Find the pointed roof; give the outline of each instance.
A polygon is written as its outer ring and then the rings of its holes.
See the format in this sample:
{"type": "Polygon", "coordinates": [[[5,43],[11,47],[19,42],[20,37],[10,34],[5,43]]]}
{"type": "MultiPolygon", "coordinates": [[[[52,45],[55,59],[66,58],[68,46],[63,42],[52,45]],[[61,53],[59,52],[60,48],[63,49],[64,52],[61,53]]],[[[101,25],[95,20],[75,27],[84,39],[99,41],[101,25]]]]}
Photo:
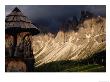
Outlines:
{"type": "Polygon", "coordinates": [[[38,28],[34,25],[32,23],[26,16],[24,16],[22,12],[16,7],[10,14],[6,16],[5,23],[5,29],[6,33],[10,33],[11,31],[11,34],[13,30],[13,34],[19,30],[19,32],[22,31],[27,31],[33,33],[37,33],[35,34],[39,33],[39,32],[38,28]]]}
{"type": "Polygon", "coordinates": [[[15,9],[11,12],[16,12],[14,11],[18,12],[21,12],[16,6],[15,9]]]}

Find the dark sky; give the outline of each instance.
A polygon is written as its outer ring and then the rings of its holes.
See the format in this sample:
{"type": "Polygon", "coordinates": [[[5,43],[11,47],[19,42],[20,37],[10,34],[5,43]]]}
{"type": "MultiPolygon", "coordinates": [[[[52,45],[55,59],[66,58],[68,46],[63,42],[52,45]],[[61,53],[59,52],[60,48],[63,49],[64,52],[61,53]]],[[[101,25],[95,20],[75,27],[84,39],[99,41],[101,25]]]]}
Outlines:
{"type": "MultiPolygon", "coordinates": [[[[73,16],[77,16],[78,19],[80,16],[80,11],[82,10],[86,10],[91,12],[97,15],[100,15],[105,16],[106,14],[106,6],[102,5],[17,5],[18,8],[23,12],[25,16],[26,16],[36,25],[46,26],[45,27],[45,28],[49,28],[48,29],[56,31],[62,22],[63,21],[73,16]]],[[[16,6],[16,5],[6,5],[5,9],[6,13],[6,15],[10,13],[16,6]]]]}

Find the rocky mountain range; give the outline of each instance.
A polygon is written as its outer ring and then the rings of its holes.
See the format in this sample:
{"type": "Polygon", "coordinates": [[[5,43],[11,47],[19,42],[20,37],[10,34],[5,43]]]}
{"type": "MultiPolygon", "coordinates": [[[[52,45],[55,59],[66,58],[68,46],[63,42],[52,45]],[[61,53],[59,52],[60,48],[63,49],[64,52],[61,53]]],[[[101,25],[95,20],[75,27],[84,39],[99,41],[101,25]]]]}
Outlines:
{"type": "MultiPolygon", "coordinates": [[[[71,21],[64,24],[62,26],[56,35],[52,34],[53,33],[41,34],[37,35],[32,37],[32,44],[33,52],[35,60],[35,65],[36,67],[41,65],[44,64],[55,61],[68,60],[74,60],[76,61],[86,59],[92,56],[96,53],[100,52],[106,49],[106,19],[105,17],[97,16],[93,16],[92,14],[86,15],[82,11],[83,16],[84,14],[85,16],[81,18],[79,22],[71,20],[73,21],[71,23],[71,21]],[[64,29],[67,28],[69,29],[64,29]]],[[[87,11],[86,14],[88,13],[87,11]]]]}

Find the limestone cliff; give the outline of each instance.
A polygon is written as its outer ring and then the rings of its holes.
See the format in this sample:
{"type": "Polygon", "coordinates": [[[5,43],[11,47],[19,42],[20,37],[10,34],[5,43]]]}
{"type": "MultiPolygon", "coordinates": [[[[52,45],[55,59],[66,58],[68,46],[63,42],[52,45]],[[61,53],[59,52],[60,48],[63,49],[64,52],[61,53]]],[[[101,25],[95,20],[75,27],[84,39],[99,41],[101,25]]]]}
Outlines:
{"type": "Polygon", "coordinates": [[[55,35],[49,34],[42,34],[35,36],[32,37],[32,45],[34,57],[36,62],[35,61],[35,66],[39,66],[45,63],[48,63],[53,61],[68,60],[78,60],[85,59],[92,56],[94,54],[102,51],[106,49],[106,25],[106,19],[102,17],[98,16],[100,17],[93,17],[85,20],[77,26],[78,30],[77,32],[73,30],[67,32],[59,31],[55,37],[52,37],[55,35]]]}

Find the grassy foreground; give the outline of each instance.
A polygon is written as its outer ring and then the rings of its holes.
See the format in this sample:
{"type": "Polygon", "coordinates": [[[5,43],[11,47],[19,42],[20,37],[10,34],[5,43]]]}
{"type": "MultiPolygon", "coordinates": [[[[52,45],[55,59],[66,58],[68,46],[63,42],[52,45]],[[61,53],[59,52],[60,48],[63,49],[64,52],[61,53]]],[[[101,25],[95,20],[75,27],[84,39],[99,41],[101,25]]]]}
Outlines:
{"type": "Polygon", "coordinates": [[[96,64],[83,64],[79,62],[71,61],[60,61],[58,62],[53,62],[46,64],[45,64],[41,66],[37,67],[35,71],[38,72],[106,72],[106,67],[102,65],[96,64]]]}
{"type": "Polygon", "coordinates": [[[45,64],[42,65],[36,68],[35,69],[36,72],[106,72],[106,51],[102,51],[104,52],[101,52],[97,54],[96,54],[93,56],[87,59],[78,61],[66,60],[68,61],[64,60],[66,61],[56,61],[45,64]]]}

